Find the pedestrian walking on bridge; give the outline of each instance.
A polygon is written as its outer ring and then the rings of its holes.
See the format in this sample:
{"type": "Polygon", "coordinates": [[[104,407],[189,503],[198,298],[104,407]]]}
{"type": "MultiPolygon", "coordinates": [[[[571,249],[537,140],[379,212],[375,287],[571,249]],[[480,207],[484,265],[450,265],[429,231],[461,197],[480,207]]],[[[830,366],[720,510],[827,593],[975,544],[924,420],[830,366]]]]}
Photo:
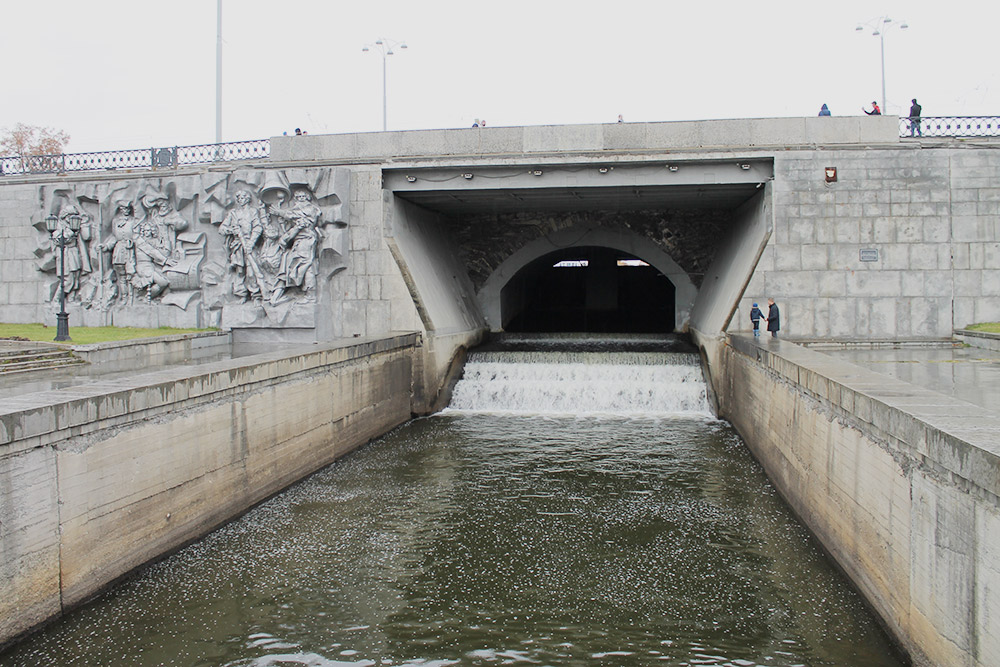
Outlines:
{"type": "Polygon", "coordinates": [[[909,112],[910,134],[911,137],[922,136],[921,126],[920,128],[922,107],[918,103],[916,97],[911,100],[912,103],[909,112]]]}

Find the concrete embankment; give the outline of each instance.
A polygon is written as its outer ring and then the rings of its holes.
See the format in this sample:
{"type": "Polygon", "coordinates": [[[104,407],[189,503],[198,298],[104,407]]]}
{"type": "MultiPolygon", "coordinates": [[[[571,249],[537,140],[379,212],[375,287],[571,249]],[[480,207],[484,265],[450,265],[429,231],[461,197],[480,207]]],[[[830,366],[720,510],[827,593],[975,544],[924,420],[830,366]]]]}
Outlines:
{"type": "Polygon", "coordinates": [[[199,537],[290,484],[410,418],[415,369],[421,367],[419,335],[403,334],[379,339],[304,346],[297,349],[153,372],[148,374],[5,398],[0,413],[0,645],[87,599],[130,571],[199,537]]]}
{"type": "Polygon", "coordinates": [[[918,665],[954,665],[984,667],[1000,664],[1000,473],[1000,416],[983,408],[852,365],[784,341],[738,335],[722,339],[702,339],[722,416],[733,423],[784,497],[865,596],[918,665]]]}

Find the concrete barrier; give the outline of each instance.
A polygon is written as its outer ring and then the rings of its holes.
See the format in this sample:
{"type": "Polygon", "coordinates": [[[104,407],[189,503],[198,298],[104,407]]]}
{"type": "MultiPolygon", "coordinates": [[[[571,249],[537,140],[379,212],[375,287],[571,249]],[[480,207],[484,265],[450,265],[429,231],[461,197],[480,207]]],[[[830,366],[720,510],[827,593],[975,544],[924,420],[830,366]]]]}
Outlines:
{"type": "Polygon", "coordinates": [[[712,381],[719,400],[720,415],[733,423],[784,498],[853,581],[918,665],[988,666],[1000,663],[1000,528],[1000,417],[979,407],[783,341],[736,335],[724,339],[699,337],[710,363],[712,381]]]}
{"type": "Polygon", "coordinates": [[[81,345],[74,345],[73,349],[77,356],[92,364],[100,364],[105,367],[119,367],[123,369],[139,370],[171,364],[182,363],[203,355],[221,354],[230,352],[232,335],[228,330],[185,334],[179,334],[150,338],[81,345]]]}
{"type": "Polygon", "coordinates": [[[201,536],[264,499],[409,418],[418,334],[402,334],[385,338],[316,345],[207,364],[168,369],[144,375],[5,399],[0,417],[0,646],[88,599],[127,573],[201,536]]]}

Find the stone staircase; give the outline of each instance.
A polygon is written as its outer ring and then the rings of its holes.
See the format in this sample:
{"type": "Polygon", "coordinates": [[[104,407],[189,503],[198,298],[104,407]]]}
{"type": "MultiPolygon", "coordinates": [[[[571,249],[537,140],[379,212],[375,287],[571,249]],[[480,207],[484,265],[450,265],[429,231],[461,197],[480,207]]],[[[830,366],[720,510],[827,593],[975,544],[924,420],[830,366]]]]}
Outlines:
{"type": "Polygon", "coordinates": [[[85,364],[84,360],[76,356],[71,348],[63,346],[34,342],[0,340],[0,376],[46,370],[63,368],[85,364]]]}

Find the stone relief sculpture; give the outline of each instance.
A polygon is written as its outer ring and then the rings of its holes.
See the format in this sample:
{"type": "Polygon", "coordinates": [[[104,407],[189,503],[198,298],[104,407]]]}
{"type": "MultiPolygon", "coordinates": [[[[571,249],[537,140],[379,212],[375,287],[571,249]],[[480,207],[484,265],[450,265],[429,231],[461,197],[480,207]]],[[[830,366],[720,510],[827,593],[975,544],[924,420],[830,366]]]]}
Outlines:
{"type": "Polygon", "coordinates": [[[56,230],[51,233],[52,244],[56,249],[63,245],[63,252],[54,252],[56,276],[64,275],[63,286],[67,300],[80,301],[81,275],[92,273],[88,243],[92,236],[92,222],[89,216],[75,204],[69,203],[62,206],[58,215],[59,221],[56,230]],[[73,231],[67,220],[72,215],[80,216],[82,220],[79,231],[73,231]],[[65,261],[65,272],[61,265],[61,261],[65,261]]]}
{"type": "Polygon", "coordinates": [[[127,200],[122,199],[115,202],[115,214],[112,220],[110,234],[99,247],[102,251],[110,254],[110,261],[112,269],[112,274],[109,278],[113,286],[112,299],[116,297],[127,299],[131,294],[131,286],[136,272],[135,251],[135,238],[137,221],[134,215],[133,203],[127,200]]]}
{"type": "Polygon", "coordinates": [[[237,204],[227,215],[218,231],[226,237],[230,267],[235,273],[232,284],[232,293],[244,302],[250,297],[257,302],[261,301],[262,285],[266,293],[270,292],[265,282],[255,254],[255,249],[263,233],[262,210],[251,205],[252,196],[248,190],[239,190],[235,197],[237,204]]]}
{"type": "Polygon", "coordinates": [[[311,301],[315,299],[316,277],[316,249],[318,237],[318,228],[321,212],[320,208],[313,203],[311,194],[305,187],[295,190],[291,207],[286,209],[270,205],[269,212],[285,222],[285,230],[278,239],[277,244],[283,250],[277,277],[276,287],[271,296],[271,303],[276,304],[285,299],[286,290],[297,287],[303,300],[311,301]]]}
{"type": "Polygon", "coordinates": [[[177,241],[177,233],[187,228],[188,224],[174,209],[166,195],[150,188],[142,198],[142,204],[146,211],[145,219],[151,223],[156,231],[160,246],[166,250],[174,259],[179,259],[177,241]]]}
{"type": "MultiPolygon", "coordinates": [[[[297,328],[315,326],[317,303],[331,277],[346,266],[348,245],[346,196],[350,186],[350,170],[330,167],[317,169],[239,170],[186,175],[175,178],[138,178],[39,186],[39,207],[31,222],[38,232],[38,269],[57,278],[59,241],[65,241],[67,297],[94,323],[167,323],[180,326],[235,326],[272,327],[294,322],[297,328]],[[54,213],[61,218],[79,214],[84,221],[76,233],[64,221],[51,236],[45,228],[45,218],[54,213]],[[218,232],[206,233],[214,225],[218,232]]],[[[58,278],[50,286],[51,294],[58,294],[58,278]]]]}

